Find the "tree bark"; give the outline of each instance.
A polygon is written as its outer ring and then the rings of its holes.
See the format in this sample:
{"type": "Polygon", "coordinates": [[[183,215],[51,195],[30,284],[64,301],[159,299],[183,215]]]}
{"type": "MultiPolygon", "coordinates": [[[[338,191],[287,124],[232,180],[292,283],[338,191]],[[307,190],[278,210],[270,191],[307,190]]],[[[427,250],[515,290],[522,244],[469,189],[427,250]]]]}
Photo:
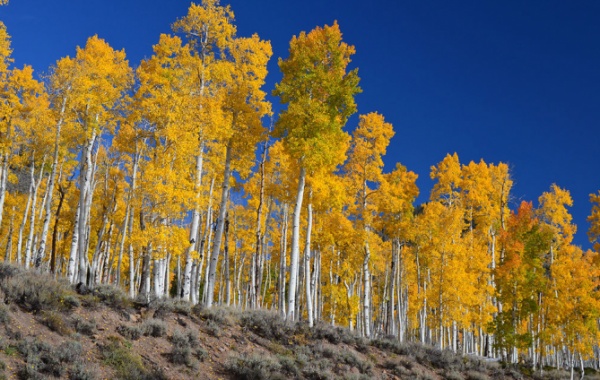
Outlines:
{"type": "Polygon", "coordinates": [[[296,308],[296,295],[298,278],[299,256],[300,226],[300,220],[305,184],[306,171],[304,167],[301,167],[299,175],[296,203],[294,210],[293,219],[292,241],[291,242],[292,246],[290,268],[290,280],[288,290],[288,296],[287,319],[291,321],[296,320],[295,312],[296,308]]]}
{"type": "Polygon", "coordinates": [[[188,301],[190,300],[191,285],[191,272],[193,259],[192,252],[196,251],[198,236],[198,231],[200,216],[200,208],[199,203],[201,192],[201,188],[203,164],[203,155],[204,145],[203,141],[200,145],[200,151],[196,158],[195,175],[196,181],[194,185],[195,195],[195,203],[192,215],[192,221],[189,238],[189,245],[186,251],[183,284],[183,290],[182,299],[188,301]]]}
{"type": "Polygon", "coordinates": [[[225,219],[230,186],[231,166],[231,144],[227,145],[226,152],[224,174],[220,206],[218,219],[210,261],[208,276],[207,291],[207,296],[205,302],[206,307],[211,307],[213,302],[214,292],[216,280],[216,273],[220,250],[225,227],[225,219]]]}
{"type": "MultiPolygon", "coordinates": [[[[311,240],[312,220],[313,216],[312,209],[312,204],[310,200],[307,206],[308,210],[307,227],[306,233],[304,254],[305,282],[306,297],[307,315],[309,327],[313,327],[314,323],[313,314],[313,295],[311,289],[311,273],[310,269],[311,247],[311,240]]],[[[310,192],[309,200],[312,195],[312,191],[310,192]]]]}

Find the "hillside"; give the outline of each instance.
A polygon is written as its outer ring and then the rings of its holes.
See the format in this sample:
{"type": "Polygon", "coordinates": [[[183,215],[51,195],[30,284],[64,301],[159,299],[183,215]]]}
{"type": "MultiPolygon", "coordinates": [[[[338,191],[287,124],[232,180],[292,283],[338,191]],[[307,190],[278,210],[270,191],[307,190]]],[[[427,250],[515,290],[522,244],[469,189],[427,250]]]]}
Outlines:
{"type": "MultiPolygon", "coordinates": [[[[46,275],[27,271],[5,264],[0,264],[0,285],[2,301],[0,305],[0,378],[40,379],[51,378],[90,379],[295,379],[531,379],[514,368],[505,368],[499,363],[461,356],[416,344],[402,344],[393,339],[368,340],[355,336],[350,330],[319,324],[310,330],[305,323],[288,324],[272,311],[241,311],[225,308],[203,309],[185,302],[169,300],[157,300],[147,303],[130,301],[120,289],[110,286],[100,286],[93,290],[82,287],[75,289],[46,275]]],[[[569,373],[552,371],[533,378],[567,378],[569,373]]]]}

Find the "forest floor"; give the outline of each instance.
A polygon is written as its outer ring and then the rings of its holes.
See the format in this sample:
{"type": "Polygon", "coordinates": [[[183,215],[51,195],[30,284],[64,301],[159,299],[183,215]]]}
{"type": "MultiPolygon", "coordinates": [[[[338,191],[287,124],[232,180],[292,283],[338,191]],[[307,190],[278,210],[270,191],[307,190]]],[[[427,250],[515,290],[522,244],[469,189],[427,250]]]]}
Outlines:
{"type": "MultiPolygon", "coordinates": [[[[100,286],[93,290],[80,287],[78,291],[64,282],[56,281],[50,277],[0,263],[0,323],[0,379],[165,379],[452,379],[456,380],[515,379],[555,379],[570,378],[567,371],[549,371],[533,374],[525,368],[520,369],[475,357],[457,355],[451,352],[417,344],[406,344],[387,338],[367,340],[346,329],[323,324],[310,328],[304,323],[287,323],[274,312],[264,310],[244,311],[221,307],[206,309],[185,302],[170,300],[157,300],[149,303],[131,302],[120,289],[110,286],[100,286]]],[[[597,374],[587,374],[585,378],[600,378],[597,374]]]]}

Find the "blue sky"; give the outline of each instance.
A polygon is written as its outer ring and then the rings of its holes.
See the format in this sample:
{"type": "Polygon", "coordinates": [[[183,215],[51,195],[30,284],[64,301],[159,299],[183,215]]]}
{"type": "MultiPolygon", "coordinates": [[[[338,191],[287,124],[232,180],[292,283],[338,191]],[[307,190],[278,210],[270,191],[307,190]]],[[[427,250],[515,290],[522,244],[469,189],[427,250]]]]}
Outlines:
{"type": "MultiPolygon", "coordinates": [[[[386,167],[390,169],[400,162],[419,175],[420,202],[427,200],[432,183],[429,179],[430,167],[440,162],[447,153],[457,152],[463,164],[472,160],[510,164],[514,181],[512,208],[522,200],[534,201],[554,183],[570,191],[575,203],[571,210],[578,228],[576,243],[588,249],[586,218],[590,211],[589,195],[600,189],[600,6],[598,1],[447,1],[443,0],[379,1],[306,0],[301,2],[266,0],[230,0],[240,36],[256,33],[272,42],[274,52],[266,90],[270,92],[280,77],[276,62],[277,57],[286,57],[289,41],[293,35],[338,20],[346,42],[357,46],[353,66],[359,68],[363,93],[357,96],[359,113],[381,112],[397,131],[386,156],[386,167]]],[[[43,73],[61,57],[74,54],[76,45],[83,46],[89,36],[97,34],[115,48],[125,50],[132,66],[149,56],[161,33],[170,33],[170,24],[186,14],[189,1],[127,0],[123,1],[77,0],[10,0],[9,6],[0,7],[0,19],[5,22],[12,40],[16,65],[31,64],[38,73],[43,73]]],[[[349,130],[356,124],[356,117],[349,122],[349,130]]]]}

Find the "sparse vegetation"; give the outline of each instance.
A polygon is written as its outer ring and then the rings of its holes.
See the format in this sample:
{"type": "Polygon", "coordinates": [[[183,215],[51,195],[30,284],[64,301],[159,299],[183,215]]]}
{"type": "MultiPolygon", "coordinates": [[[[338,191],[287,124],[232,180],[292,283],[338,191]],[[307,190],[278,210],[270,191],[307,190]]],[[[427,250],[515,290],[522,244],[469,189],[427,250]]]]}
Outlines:
{"type": "Polygon", "coordinates": [[[97,325],[95,318],[88,319],[84,319],[80,317],[76,316],[72,318],[71,323],[76,332],[84,335],[89,336],[93,335],[96,331],[97,325]]]}
{"type": "MultiPolygon", "coordinates": [[[[92,380],[106,377],[108,373],[119,379],[165,379],[171,377],[163,372],[165,368],[195,379],[208,368],[216,378],[223,374],[238,379],[342,379],[361,380],[380,377],[383,372],[400,378],[466,380],[506,379],[513,380],[529,378],[510,365],[504,368],[497,362],[488,363],[480,357],[458,355],[450,351],[412,343],[401,343],[392,337],[367,340],[344,328],[318,323],[312,329],[304,322],[287,322],[274,312],[262,310],[240,311],[230,308],[215,307],[208,309],[178,301],[158,300],[151,307],[133,304],[116,287],[80,288],[77,295],[70,286],[50,280],[44,287],[61,290],[54,297],[49,293],[32,291],[30,277],[10,266],[0,265],[0,284],[10,290],[12,306],[0,303],[0,330],[5,333],[0,340],[0,350],[7,359],[17,362],[16,368],[0,370],[0,379],[14,377],[25,379],[68,378],[74,380],[92,380]],[[29,315],[31,321],[40,325],[41,332],[32,337],[31,330],[22,328],[23,315],[29,315]],[[15,295],[26,293],[38,297],[36,302],[15,295]],[[55,342],[56,334],[49,333],[47,328],[61,335],[64,342],[55,342]],[[147,348],[162,347],[162,351],[150,354],[147,348]],[[19,291],[15,287],[28,283],[26,291],[19,291]],[[64,311],[69,309],[74,311],[69,317],[64,311]],[[73,301],[65,302],[67,296],[74,297],[73,301]],[[15,319],[13,313],[22,313],[15,319]]],[[[564,378],[565,371],[546,370],[543,375],[536,373],[533,378],[555,379],[564,378]]]]}
{"type": "Polygon", "coordinates": [[[92,294],[97,298],[104,304],[114,309],[121,310],[128,309],[132,305],[131,301],[126,293],[119,287],[112,285],[106,284],[102,284],[93,289],[92,294]]]}
{"type": "Polygon", "coordinates": [[[142,328],[143,334],[147,336],[156,337],[156,338],[165,336],[167,331],[166,323],[160,320],[156,319],[149,319],[143,322],[142,328]]]}
{"type": "Polygon", "coordinates": [[[121,325],[117,327],[117,332],[127,339],[131,340],[135,340],[139,339],[142,335],[143,332],[141,327],[139,326],[133,326],[121,325]]]}
{"type": "Polygon", "coordinates": [[[194,368],[196,364],[195,358],[198,359],[203,360],[206,353],[200,346],[197,339],[192,331],[186,331],[176,330],[171,338],[172,348],[170,355],[170,359],[173,364],[186,365],[187,367],[194,368]]]}
{"type": "Polygon", "coordinates": [[[118,337],[112,336],[109,340],[107,344],[101,347],[103,362],[114,369],[118,378],[124,380],[138,380],[165,379],[161,372],[155,372],[149,371],[143,363],[141,356],[139,354],[132,352],[131,347],[128,343],[123,341],[118,337]]]}
{"type": "Polygon", "coordinates": [[[273,378],[273,376],[281,371],[281,364],[276,359],[269,355],[261,355],[253,354],[251,355],[235,355],[229,358],[225,365],[225,367],[232,375],[241,380],[264,380],[273,378]]]}
{"type": "Polygon", "coordinates": [[[14,303],[25,310],[33,312],[60,310],[66,310],[77,306],[77,299],[74,294],[68,283],[64,281],[57,281],[47,274],[42,274],[30,271],[25,271],[4,262],[0,262],[0,290],[3,290],[5,302],[10,303],[14,303]]]}
{"type": "Polygon", "coordinates": [[[68,325],[65,320],[65,316],[58,312],[52,311],[43,311],[40,315],[40,322],[51,330],[61,335],[68,335],[71,331],[68,325]]]}

